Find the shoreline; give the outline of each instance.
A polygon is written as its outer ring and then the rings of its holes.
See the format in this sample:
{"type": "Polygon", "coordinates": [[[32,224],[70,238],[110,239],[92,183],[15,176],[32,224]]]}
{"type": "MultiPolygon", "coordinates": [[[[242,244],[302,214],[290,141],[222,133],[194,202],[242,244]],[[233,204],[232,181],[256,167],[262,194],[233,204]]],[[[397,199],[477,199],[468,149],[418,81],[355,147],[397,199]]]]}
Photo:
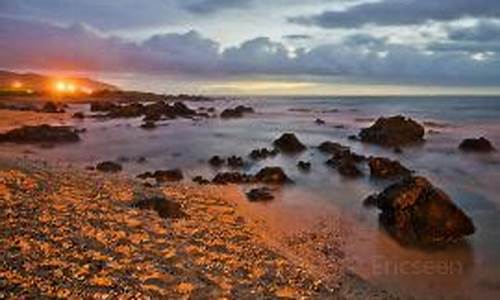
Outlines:
{"type": "Polygon", "coordinates": [[[285,248],[279,249],[266,238],[261,226],[255,226],[254,221],[234,199],[243,197],[235,186],[197,186],[186,184],[169,185],[160,189],[148,189],[126,176],[114,177],[24,160],[14,162],[0,156],[1,189],[4,202],[2,221],[3,261],[7,268],[0,274],[5,290],[28,295],[77,296],[99,297],[104,295],[119,296],[124,289],[131,291],[127,295],[184,297],[197,295],[203,297],[222,296],[232,298],[263,296],[287,296],[295,298],[318,298],[338,296],[342,298],[372,298],[385,299],[393,297],[388,293],[379,290],[337,265],[336,284],[326,283],[317,276],[306,263],[298,264],[285,248]],[[153,211],[130,208],[134,198],[159,193],[180,204],[188,218],[176,220],[163,220],[153,211]],[[94,261],[89,264],[72,261],[71,257],[88,257],[92,262],[97,256],[105,266],[92,273],[94,261]],[[154,270],[130,269],[125,276],[120,266],[136,260],[147,269],[155,266],[154,270]],[[181,264],[183,276],[170,276],[166,270],[181,264]],[[97,249],[85,249],[86,241],[76,239],[88,234],[97,249]],[[212,283],[209,288],[196,281],[200,279],[191,272],[199,273],[212,283]],[[85,271],[81,268],[87,268],[85,280],[78,280],[67,275],[85,271]],[[123,282],[123,277],[136,276],[133,284],[123,282]],[[24,264],[20,265],[15,262],[20,253],[24,264]],[[124,253],[116,253],[116,248],[124,246],[124,253]],[[146,264],[142,254],[149,252],[146,264]],[[160,261],[166,257],[172,262],[160,261]],[[244,281],[238,279],[244,272],[244,281]],[[248,280],[249,286],[240,285],[248,280]],[[178,282],[182,278],[190,282],[178,282]],[[41,271],[50,266],[49,271],[41,271]],[[44,242],[36,241],[42,237],[44,242]]]}

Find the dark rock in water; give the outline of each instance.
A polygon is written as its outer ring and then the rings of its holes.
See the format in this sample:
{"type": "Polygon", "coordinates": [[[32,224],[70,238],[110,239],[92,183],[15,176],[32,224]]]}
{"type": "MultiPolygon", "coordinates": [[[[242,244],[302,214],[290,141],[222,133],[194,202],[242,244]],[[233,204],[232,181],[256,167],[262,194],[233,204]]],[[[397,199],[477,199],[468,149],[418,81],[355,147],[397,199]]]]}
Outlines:
{"type": "Polygon", "coordinates": [[[177,203],[167,199],[161,196],[157,196],[155,197],[147,198],[137,201],[131,205],[132,207],[142,209],[155,210],[161,218],[167,219],[168,218],[177,219],[186,217],[186,214],[182,210],[181,205],[177,203]]]}
{"type": "Polygon", "coordinates": [[[326,122],[323,120],[319,118],[318,117],[315,121],[316,124],[320,125],[324,125],[326,122]]]}
{"type": "Polygon", "coordinates": [[[181,170],[179,169],[172,169],[170,170],[158,170],[153,173],[149,172],[144,173],[137,176],[138,178],[143,179],[153,178],[154,179],[159,183],[178,181],[180,181],[184,179],[183,174],[181,170]]]}
{"type": "Polygon", "coordinates": [[[144,105],[140,103],[137,102],[129,104],[120,106],[116,106],[114,107],[108,112],[107,117],[116,118],[133,118],[138,117],[144,114],[144,105]]]}
{"type": "Polygon", "coordinates": [[[206,179],[201,176],[196,176],[192,178],[192,181],[196,183],[201,185],[205,185],[210,183],[210,181],[206,179]]]}
{"type": "Polygon", "coordinates": [[[3,134],[0,134],[0,142],[23,143],[68,143],[81,141],[78,132],[74,128],[66,126],[52,126],[44,124],[45,125],[33,126],[25,126],[11,130],[3,134]]]}
{"type": "Polygon", "coordinates": [[[444,192],[434,186],[426,179],[422,177],[408,177],[388,187],[380,194],[371,196],[365,200],[365,204],[372,204],[381,209],[380,222],[383,227],[399,241],[405,244],[419,246],[441,246],[459,240],[465,236],[473,234],[475,230],[472,220],[460,209],[452,201],[444,192]]]}
{"type": "Polygon", "coordinates": [[[73,114],[72,117],[72,118],[77,119],[84,119],[85,117],[84,113],[82,112],[77,112],[73,114]]]}
{"type": "Polygon", "coordinates": [[[107,112],[113,110],[117,105],[111,102],[92,102],[91,105],[90,110],[93,112],[107,112]]]}
{"type": "Polygon", "coordinates": [[[356,135],[350,135],[349,134],[348,139],[354,141],[359,141],[359,137],[356,135]]]}
{"type": "Polygon", "coordinates": [[[110,173],[116,173],[122,171],[122,166],[119,164],[115,162],[110,161],[106,161],[104,162],[98,163],[96,167],[96,170],[103,172],[110,173]]]}
{"type": "Polygon", "coordinates": [[[463,140],[459,146],[459,147],[462,151],[473,152],[490,152],[495,151],[495,149],[491,142],[485,138],[481,137],[476,139],[475,138],[467,139],[463,140]]]}
{"type": "Polygon", "coordinates": [[[151,130],[157,128],[157,125],[152,121],[147,121],[140,126],[142,129],[151,130]]]}
{"type": "Polygon", "coordinates": [[[311,163],[309,162],[299,161],[297,165],[298,169],[305,172],[309,172],[311,169],[311,163]]]}
{"type": "Polygon", "coordinates": [[[326,162],[329,166],[333,167],[342,175],[348,177],[359,177],[363,175],[362,171],[357,166],[355,161],[346,157],[341,157],[343,158],[332,158],[326,162]]]}
{"type": "Polygon", "coordinates": [[[252,189],[252,190],[246,193],[246,195],[249,201],[254,202],[263,202],[273,200],[274,198],[270,189],[266,187],[262,187],[260,188],[252,189]]]}
{"type": "Polygon", "coordinates": [[[362,129],[359,135],[362,142],[372,143],[384,146],[402,146],[423,141],[425,130],[423,126],[411,119],[400,116],[393,116],[395,117],[384,118],[380,118],[370,127],[362,129]]]}
{"type": "Polygon", "coordinates": [[[398,161],[394,161],[386,158],[378,157],[374,157],[369,160],[370,173],[372,177],[381,178],[386,178],[403,177],[411,175],[412,171],[401,165],[398,161]]]}
{"type": "Polygon", "coordinates": [[[327,141],[324,142],[318,146],[318,149],[322,152],[332,154],[339,154],[345,152],[349,152],[350,150],[350,148],[346,146],[344,146],[338,143],[327,141]]]}
{"type": "Polygon", "coordinates": [[[256,160],[261,159],[265,159],[269,157],[273,157],[277,155],[279,152],[279,150],[275,149],[269,150],[266,148],[260,148],[262,149],[258,149],[252,150],[252,151],[249,156],[250,156],[251,159],[256,160]]]}
{"type": "Polygon", "coordinates": [[[147,161],[147,159],[146,158],[141,156],[142,157],[137,158],[136,162],[142,164],[142,163],[146,163],[147,161]]]}
{"type": "Polygon", "coordinates": [[[304,151],[306,148],[306,146],[300,142],[296,136],[292,133],[285,133],[279,138],[273,142],[273,145],[282,152],[287,153],[294,153],[304,151]]]}
{"type": "Polygon", "coordinates": [[[280,184],[291,183],[293,182],[285,173],[280,167],[266,167],[262,169],[255,175],[255,180],[262,183],[276,184],[280,184]]]}
{"type": "Polygon", "coordinates": [[[232,156],[228,158],[227,159],[227,163],[229,167],[234,168],[240,168],[244,166],[244,161],[242,157],[232,156]]]}
{"type": "Polygon", "coordinates": [[[246,113],[252,113],[254,112],[253,108],[241,105],[238,106],[234,108],[230,108],[226,109],[221,113],[220,117],[223,118],[241,118],[246,113]]]}
{"type": "Polygon", "coordinates": [[[48,113],[63,113],[66,111],[54,102],[46,102],[41,109],[41,112],[48,113]]]}
{"type": "Polygon", "coordinates": [[[218,167],[222,166],[225,162],[221,157],[216,155],[211,158],[210,157],[209,164],[214,167],[218,167]]]}
{"type": "Polygon", "coordinates": [[[245,174],[237,172],[226,172],[224,173],[220,173],[215,176],[212,181],[213,183],[218,184],[227,184],[232,183],[234,184],[249,183],[253,181],[253,177],[250,175],[245,174]]]}
{"type": "Polygon", "coordinates": [[[395,147],[393,150],[394,153],[398,154],[402,154],[403,152],[402,148],[398,147],[395,147]]]}

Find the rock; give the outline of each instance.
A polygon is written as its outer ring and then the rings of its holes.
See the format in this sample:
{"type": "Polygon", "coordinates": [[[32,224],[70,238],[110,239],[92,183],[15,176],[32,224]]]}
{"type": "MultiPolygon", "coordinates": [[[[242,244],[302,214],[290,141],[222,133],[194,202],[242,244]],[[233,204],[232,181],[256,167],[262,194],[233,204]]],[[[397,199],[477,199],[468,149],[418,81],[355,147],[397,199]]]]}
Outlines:
{"type": "Polygon", "coordinates": [[[460,209],[452,201],[445,193],[431,184],[425,177],[407,177],[401,181],[390,186],[381,193],[370,197],[365,200],[366,204],[373,204],[381,210],[380,223],[391,235],[404,244],[420,246],[438,246],[447,244],[461,239],[465,236],[473,234],[475,230],[472,220],[460,209]]]}
{"type": "Polygon", "coordinates": [[[140,164],[146,163],[147,161],[147,159],[145,157],[141,156],[142,157],[137,158],[136,162],[140,164]]]}
{"type": "Polygon", "coordinates": [[[391,147],[402,146],[415,143],[422,142],[424,137],[425,131],[423,126],[411,119],[408,119],[402,116],[393,116],[395,117],[383,118],[379,118],[372,126],[361,130],[359,136],[361,141],[391,147]]]}
{"type": "Polygon", "coordinates": [[[274,199],[274,197],[270,189],[266,187],[262,187],[260,188],[252,189],[252,190],[246,193],[246,195],[249,201],[254,202],[264,202],[269,201],[274,199]]]}
{"type": "Polygon", "coordinates": [[[77,119],[84,119],[85,117],[84,113],[82,112],[77,112],[73,114],[72,117],[72,118],[77,119]]]}
{"type": "Polygon", "coordinates": [[[345,152],[350,152],[350,148],[346,146],[344,146],[338,143],[327,141],[324,142],[318,146],[318,149],[322,152],[332,154],[339,154],[345,152]]]}
{"type": "Polygon", "coordinates": [[[349,135],[348,138],[348,140],[355,141],[359,141],[359,137],[356,135],[349,135]]]}
{"type": "Polygon", "coordinates": [[[144,114],[144,105],[140,103],[136,102],[125,105],[115,106],[110,110],[106,116],[112,118],[134,118],[139,117],[144,114]]]}
{"type": "Polygon", "coordinates": [[[311,163],[309,162],[299,161],[297,165],[298,169],[305,172],[309,172],[311,169],[311,163]]]}
{"type": "Polygon", "coordinates": [[[393,150],[394,153],[398,154],[402,154],[403,152],[402,148],[398,147],[395,147],[393,150]]]}
{"type": "Polygon", "coordinates": [[[340,174],[347,177],[359,177],[363,175],[361,171],[357,166],[355,161],[354,160],[347,157],[343,157],[339,158],[332,157],[331,159],[326,162],[329,166],[334,167],[339,173],[340,174]]]}
{"type": "Polygon", "coordinates": [[[0,134],[0,142],[23,143],[71,143],[81,141],[78,132],[74,128],[66,126],[52,126],[44,124],[45,125],[33,126],[25,126],[11,130],[3,134],[0,134]]]}
{"type": "Polygon", "coordinates": [[[149,172],[146,172],[137,176],[138,178],[143,179],[153,178],[154,179],[159,183],[169,182],[180,181],[184,179],[183,174],[181,170],[179,169],[171,169],[169,170],[158,170],[153,173],[149,172]]]}
{"type": "Polygon", "coordinates": [[[237,172],[223,172],[225,173],[220,173],[215,176],[212,180],[213,183],[218,184],[227,184],[232,183],[234,184],[249,183],[253,181],[253,177],[249,175],[237,172]]]}
{"type": "Polygon", "coordinates": [[[285,133],[279,138],[273,142],[273,145],[282,152],[287,153],[294,153],[304,151],[307,147],[301,143],[293,133],[285,133]]]}
{"type": "Polygon", "coordinates": [[[252,113],[254,112],[253,108],[241,105],[238,106],[234,108],[230,108],[226,109],[221,113],[220,117],[223,118],[241,118],[246,113],[252,113]]]}
{"type": "Polygon", "coordinates": [[[412,171],[401,165],[398,161],[394,161],[386,158],[378,157],[374,157],[369,159],[369,163],[370,171],[372,177],[381,178],[386,178],[403,177],[411,175],[412,171]]]}
{"type": "Polygon", "coordinates": [[[196,183],[201,185],[205,185],[210,183],[210,181],[206,179],[201,176],[196,176],[192,178],[192,181],[196,183]]]}
{"type": "Polygon", "coordinates": [[[108,112],[114,109],[117,105],[111,102],[92,102],[91,105],[90,110],[93,112],[108,112]]]}
{"type": "Polygon", "coordinates": [[[254,160],[265,159],[269,157],[273,157],[277,155],[279,152],[279,150],[275,149],[269,150],[266,148],[263,148],[259,149],[255,149],[249,154],[250,158],[254,160]]]}
{"type": "Polygon", "coordinates": [[[244,166],[244,161],[242,157],[232,156],[228,158],[227,159],[227,163],[229,167],[234,168],[240,168],[244,166]]]}
{"type": "Polygon", "coordinates": [[[152,121],[146,121],[145,123],[141,124],[140,128],[147,130],[151,130],[157,128],[157,125],[152,121]]]}
{"type": "Polygon", "coordinates": [[[481,138],[476,138],[464,139],[459,146],[459,149],[463,151],[470,152],[490,152],[495,151],[495,149],[491,142],[485,138],[483,137],[479,137],[481,138]]]}
{"type": "Polygon", "coordinates": [[[315,121],[316,124],[321,125],[323,125],[327,123],[323,120],[319,118],[318,117],[315,121]]]}
{"type": "Polygon", "coordinates": [[[216,167],[220,167],[226,162],[221,157],[216,155],[211,158],[210,157],[209,163],[211,166],[216,167]]]}
{"type": "Polygon", "coordinates": [[[63,113],[66,111],[56,104],[57,103],[51,102],[46,102],[41,109],[41,112],[48,113],[63,113]]]}
{"type": "Polygon", "coordinates": [[[110,173],[116,173],[122,171],[122,166],[119,164],[115,162],[110,161],[106,161],[104,162],[98,163],[96,167],[96,170],[103,172],[110,173]]]}
{"type": "Polygon", "coordinates": [[[262,183],[276,184],[280,184],[291,183],[293,182],[285,173],[280,167],[266,167],[262,169],[255,175],[255,180],[262,183]]]}
{"type": "Polygon", "coordinates": [[[137,201],[132,204],[132,207],[142,209],[155,210],[161,218],[167,219],[168,218],[177,219],[186,217],[186,214],[182,210],[181,205],[177,203],[167,199],[162,196],[157,196],[155,197],[147,198],[137,201]]]}

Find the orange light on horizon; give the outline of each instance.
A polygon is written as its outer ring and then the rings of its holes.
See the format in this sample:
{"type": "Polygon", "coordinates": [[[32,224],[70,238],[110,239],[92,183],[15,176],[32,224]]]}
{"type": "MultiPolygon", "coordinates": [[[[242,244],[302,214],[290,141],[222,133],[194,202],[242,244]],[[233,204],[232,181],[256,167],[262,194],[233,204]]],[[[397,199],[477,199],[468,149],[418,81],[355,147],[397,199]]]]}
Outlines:
{"type": "Polygon", "coordinates": [[[23,87],[23,83],[19,81],[14,81],[11,85],[12,88],[15,89],[19,89],[23,87]]]}
{"type": "Polygon", "coordinates": [[[76,85],[70,82],[62,81],[64,80],[60,80],[56,82],[54,86],[55,91],[59,93],[75,93],[77,89],[76,85]]]}

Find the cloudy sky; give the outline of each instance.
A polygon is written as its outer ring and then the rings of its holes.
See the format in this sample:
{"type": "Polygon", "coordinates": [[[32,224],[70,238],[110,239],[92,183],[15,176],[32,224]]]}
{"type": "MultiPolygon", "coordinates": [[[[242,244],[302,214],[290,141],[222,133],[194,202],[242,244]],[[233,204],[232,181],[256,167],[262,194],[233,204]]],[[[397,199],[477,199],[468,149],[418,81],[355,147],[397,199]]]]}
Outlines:
{"type": "Polygon", "coordinates": [[[500,93],[500,0],[206,0],[0,0],[0,69],[34,70],[60,74],[87,74],[119,84],[126,88],[136,88],[167,92],[240,93],[249,94],[344,94],[437,93],[500,93]]]}

